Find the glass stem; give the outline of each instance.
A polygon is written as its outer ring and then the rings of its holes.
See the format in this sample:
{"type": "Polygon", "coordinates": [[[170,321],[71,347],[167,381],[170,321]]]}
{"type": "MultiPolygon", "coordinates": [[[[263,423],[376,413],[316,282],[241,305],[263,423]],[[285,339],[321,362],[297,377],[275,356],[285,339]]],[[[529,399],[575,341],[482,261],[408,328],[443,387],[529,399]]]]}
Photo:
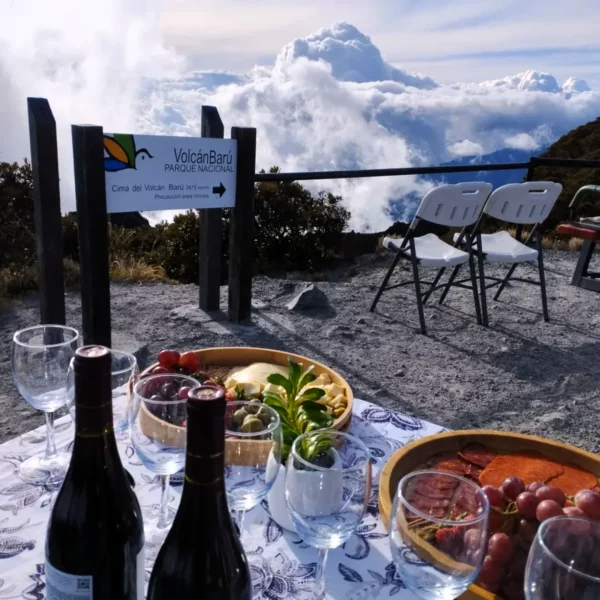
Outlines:
{"type": "Polygon", "coordinates": [[[313,594],[313,600],[323,600],[325,597],[325,576],[328,553],[328,549],[319,549],[319,552],[317,564],[317,571],[315,577],[315,586],[313,594]]]}
{"type": "Polygon", "coordinates": [[[165,529],[168,525],[169,488],[170,475],[160,475],[161,485],[161,494],[160,503],[159,514],[158,529],[165,529]]]}
{"type": "Polygon", "coordinates": [[[245,514],[246,511],[242,509],[243,510],[236,510],[235,513],[235,518],[237,526],[238,526],[240,539],[242,539],[243,535],[243,529],[245,514]]]}
{"type": "Polygon", "coordinates": [[[55,438],[54,423],[54,412],[46,412],[46,442],[45,459],[48,460],[54,458],[57,454],[55,438]]]}

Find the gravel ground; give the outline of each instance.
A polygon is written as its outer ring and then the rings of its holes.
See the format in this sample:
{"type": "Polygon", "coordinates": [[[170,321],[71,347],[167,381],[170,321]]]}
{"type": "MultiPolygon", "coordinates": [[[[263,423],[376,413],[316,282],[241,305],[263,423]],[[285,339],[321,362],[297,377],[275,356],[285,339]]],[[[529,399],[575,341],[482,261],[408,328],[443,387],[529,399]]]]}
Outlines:
{"type": "MultiPolygon", "coordinates": [[[[329,307],[302,312],[290,312],[285,305],[306,283],[304,281],[255,277],[253,294],[255,307],[251,325],[231,325],[221,314],[212,320],[197,309],[197,286],[160,284],[112,284],[113,346],[136,351],[143,367],[163,348],[189,349],[214,346],[257,345],[301,353],[329,365],[346,377],[356,396],[452,428],[489,428],[531,433],[566,441],[591,451],[600,451],[596,419],[600,411],[598,360],[600,353],[600,315],[598,294],[568,285],[578,256],[574,253],[546,251],[545,257],[551,322],[542,321],[539,287],[516,283],[505,290],[499,302],[490,301],[490,328],[476,325],[471,292],[454,288],[444,306],[426,306],[428,336],[420,335],[414,295],[410,286],[385,293],[375,314],[367,309],[391,259],[388,254],[362,257],[355,277],[316,283],[328,298],[329,307]]],[[[13,331],[39,321],[37,296],[32,296],[0,312],[0,443],[43,423],[43,417],[27,405],[14,389],[10,369],[10,346],[13,331]]],[[[79,292],[67,293],[67,322],[77,328],[82,324],[79,292]]],[[[536,269],[522,265],[517,274],[531,277],[536,269]]],[[[222,307],[226,306],[226,288],[222,289],[222,307]]]]}

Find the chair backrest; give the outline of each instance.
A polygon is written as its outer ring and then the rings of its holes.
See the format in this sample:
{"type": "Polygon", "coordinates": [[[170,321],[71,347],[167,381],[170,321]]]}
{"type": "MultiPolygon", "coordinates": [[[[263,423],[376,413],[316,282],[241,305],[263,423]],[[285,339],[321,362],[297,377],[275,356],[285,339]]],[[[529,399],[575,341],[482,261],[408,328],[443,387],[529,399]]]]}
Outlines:
{"type": "Polygon", "coordinates": [[[540,223],[547,218],[562,190],[562,184],[544,181],[535,181],[516,184],[507,184],[496,189],[490,197],[484,210],[485,214],[506,222],[517,224],[532,225],[540,223]]]}
{"type": "Polygon", "coordinates": [[[452,227],[463,227],[471,225],[477,221],[494,186],[486,182],[465,183],[441,185],[429,191],[423,199],[415,215],[415,219],[422,219],[435,224],[452,227]]]}

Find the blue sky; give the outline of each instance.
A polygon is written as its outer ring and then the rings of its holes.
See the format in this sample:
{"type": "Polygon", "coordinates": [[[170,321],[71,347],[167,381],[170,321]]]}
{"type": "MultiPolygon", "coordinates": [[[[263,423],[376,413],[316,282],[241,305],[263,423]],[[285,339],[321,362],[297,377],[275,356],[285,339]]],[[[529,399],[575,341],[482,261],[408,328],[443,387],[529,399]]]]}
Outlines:
{"type": "Polygon", "coordinates": [[[184,53],[192,56],[194,65],[200,68],[245,71],[255,63],[269,64],[283,45],[296,38],[305,36],[336,21],[347,20],[370,36],[388,61],[403,68],[421,72],[443,83],[493,79],[530,69],[551,72],[561,81],[572,75],[586,79],[593,88],[600,89],[600,0],[381,0],[336,2],[329,0],[221,0],[217,2],[190,0],[163,0],[161,26],[167,40],[184,53]]]}

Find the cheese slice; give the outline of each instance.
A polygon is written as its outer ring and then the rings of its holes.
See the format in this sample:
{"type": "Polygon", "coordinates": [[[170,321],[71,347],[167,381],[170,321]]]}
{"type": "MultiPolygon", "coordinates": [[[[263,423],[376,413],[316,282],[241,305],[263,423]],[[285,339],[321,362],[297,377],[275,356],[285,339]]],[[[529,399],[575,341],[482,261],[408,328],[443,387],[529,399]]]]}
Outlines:
{"type": "Polygon", "coordinates": [[[225,381],[225,387],[229,387],[228,382],[232,377],[238,383],[250,383],[257,382],[263,385],[267,384],[267,378],[270,374],[277,373],[287,377],[289,372],[288,368],[283,366],[267,363],[254,363],[250,365],[242,367],[242,366],[235,367],[230,370],[225,381]]]}

